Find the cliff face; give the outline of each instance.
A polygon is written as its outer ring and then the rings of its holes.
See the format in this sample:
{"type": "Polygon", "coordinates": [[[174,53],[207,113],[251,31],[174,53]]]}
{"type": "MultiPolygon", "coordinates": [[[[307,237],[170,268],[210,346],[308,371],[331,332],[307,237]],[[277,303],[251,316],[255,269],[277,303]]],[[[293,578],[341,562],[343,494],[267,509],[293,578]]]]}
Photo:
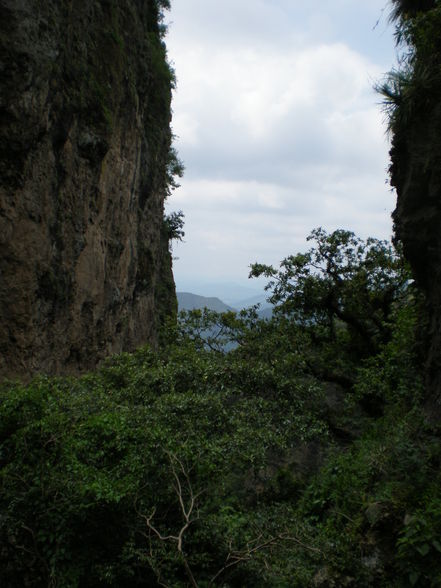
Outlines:
{"type": "Polygon", "coordinates": [[[10,376],[30,374],[38,370],[54,373],[75,372],[94,367],[104,356],[156,340],[158,323],[177,310],[167,235],[163,224],[163,206],[167,185],[170,143],[170,104],[172,76],[166,63],[157,0],[0,0],[1,81],[0,255],[0,374],[10,376]]]}
{"type": "Polygon", "coordinates": [[[441,398],[441,148],[441,109],[438,103],[426,111],[421,119],[413,123],[405,139],[397,136],[392,151],[392,180],[398,194],[397,205],[393,215],[396,235],[403,244],[404,254],[410,263],[417,282],[426,294],[428,317],[428,330],[425,334],[427,350],[427,377],[429,388],[434,398],[441,398]]]}
{"type": "Polygon", "coordinates": [[[426,334],[427,354],[427,380],[432,410],[441,411],[441,389],[441,102],[441,39],[439,35],[441,24],[441,8],[432,0],[413,4],[413,12],[406,11],[406,2],[395,0],[396,7],[401,10],[398,28],[402,32],[410,47],[408,66],[399,83],[395,83],[395,104],[391,126],[393,133],[391,156],[391,182],[397,192],[397,206],[393,214],[396,236],[403,244],[404,254],[410,263],[417,282],[426,295],[429,326],[426,334]]]}

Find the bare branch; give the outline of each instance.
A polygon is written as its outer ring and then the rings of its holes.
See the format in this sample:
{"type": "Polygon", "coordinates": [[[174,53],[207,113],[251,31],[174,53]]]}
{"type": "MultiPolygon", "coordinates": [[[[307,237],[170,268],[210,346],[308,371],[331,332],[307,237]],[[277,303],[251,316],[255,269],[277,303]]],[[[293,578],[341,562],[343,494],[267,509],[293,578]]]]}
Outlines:
{"type": "MultiPolygon", "coordinates": [[[[167,452],[170,463],[171,474],[173,479],[173,488],[176,495],[183,521],[182,526],[176,534],[163,535],[154,524],[153,520],[156,514],[156,507],[149,516],[137,511],[144,520],[149,533],[142,533],[149,540],[149,561],[160,585],[168,588],[162,578],[160,567],[155,561],[153,549],[153,541],[154,537],[164,544],[174,544],[190,584],[194,588],[198,588],[198,584],[194,576],[183,549],[184,536],[187,530],[199,517],[197,502],[201,493],[194,493],[189,474],[189,470],[175,454],[167,452]]],[[[271,535],[265,539],[263,532],[257,532],[255,538],[248,541],[243,549],[233,549],[231,539],[229,543],[229,551],[224,564],[210,580],[208,585],[212,586],[219,577],[226,571],[242,563],[249,562],[258,553],[284,542],[293,542],[302,548],[323,556],[323,552],[319,549],[306,544],[298,538],[287,533],[282,533],[275,535],[271,535]]],[[[265,556],[264,565],[268,569],[269,565],[265,556]]]]}
{"type": "MultiPolygon", "coordinates": [[[[153,508],[152,513],[148,516],[137,511],[139,515],[143,518],[147,527],[150,532],[148,536],[149,542],[149,547],[151,559],[153,559],[152,541],[151,534],[153,533],[161,542],[166,543],[174,542],[178,553],[183,563],[187,575],[193,588],[199,588],[183,551],[183,544],[184,534],[192,523],[199,518],[199,513],[195,511],[197,500],[201,493],[194,494],[191,482],[188,474],[188,470],[177,456],[171,452],[167,452],[170,463],[171,471],[174,480],[173,487],[177,497],[183,519],[183,524],[177,535],[162,535],[160,531],[155,527],[152,521],[156,513],[156,508],[153,508]],[[184,494],[188,495],[187,501],[184,494]]],[[[160,581],[161,575],[155,572],[161,585],[167,586],[160,581]]]]}

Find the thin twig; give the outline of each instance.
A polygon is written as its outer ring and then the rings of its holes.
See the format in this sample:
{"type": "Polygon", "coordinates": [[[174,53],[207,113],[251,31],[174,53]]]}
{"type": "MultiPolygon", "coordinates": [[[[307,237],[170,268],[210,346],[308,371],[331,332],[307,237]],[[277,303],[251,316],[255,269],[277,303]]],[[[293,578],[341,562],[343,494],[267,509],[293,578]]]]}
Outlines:
{"type": "MultiPolygon", "coordinates": [[[[323,552],[317,548],[315,548],[304,543],[296,537],[293,537],[285,533],[278,534],[277,536],[272,536],[265,541],[259,543],[262,537],[262,533],[261,532],[257,538],[247,543],[247,547],[246,549],[234,551],[231,547],[231,540],[229,546],[230,550],[227,556],[225,565],[211,578],[210,585],[214,584],[215,580],[224,572],[228,569],[244,562],[250,561],[255,554],[272,546],[285,541],[291,541],[296,543],[303,548],[319,554],[323,555],[323,552]],[[251,545],[257,543],[254,547],[250,547],[251,545]]],[[[268,570],[269,566],[267,560],[264,558],[265,566],[268,570]]]]}

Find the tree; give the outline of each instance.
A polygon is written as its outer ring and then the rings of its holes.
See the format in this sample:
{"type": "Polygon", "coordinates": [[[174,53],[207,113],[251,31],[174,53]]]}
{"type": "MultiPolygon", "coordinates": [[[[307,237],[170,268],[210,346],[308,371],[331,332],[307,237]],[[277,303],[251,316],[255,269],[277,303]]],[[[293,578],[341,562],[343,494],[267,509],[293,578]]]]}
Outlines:
{"type": "Polygon", "coordinates": [[[166,234],[169,241],[175,240],[178,241],[182,241],[185,234],[183,228],[185,223],[184,218],[184,213],[181,211],[174,211],[169,214],[164,216],[163,223],[163,228],[166,234]]]}
{"type": "Polygon", "coordinates": [[[282,261],[279,269],[258,263],[252,265],[250,277],[264,276],[270,279],[266,289],[272,292],[269,300],[276,306],[275,313],[295,323],[302,332],[310,335],[313,345],[329,344],[335,349],[337,344],[339,352],[345,350],[357,360],[377,352],[380,345],[386,342],[390,336],[390,321],[395,306],[408,295],[409,272],[398,251],[389,243],[372,238],[363,241],[348,230],[337,230],[329,234],[321,228],[312,231],[308,239],[316,244],[308,252],[289,256],[282,261]]]}

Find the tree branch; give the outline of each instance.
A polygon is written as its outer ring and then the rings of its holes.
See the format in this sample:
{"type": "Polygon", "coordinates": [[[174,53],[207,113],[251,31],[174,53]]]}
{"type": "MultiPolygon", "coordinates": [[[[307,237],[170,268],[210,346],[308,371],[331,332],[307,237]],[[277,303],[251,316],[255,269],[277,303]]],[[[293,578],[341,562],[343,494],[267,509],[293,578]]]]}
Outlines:
{"type": "MultiPolygon", "coordinates": [[[[232,550],[230,541],[230,550],[228,554],[224,565],[211,579],[209,585],[213,585],[217,578],[228,569],[244,562],[250,561],[254,555],[258,552],[285,541],[291,541],[296,543],[303,548],[323,556],[324,554],[320,549],[309,546],[297,538],[291,536],[286,533],[282,533],[275,536],[272,536],[261,542],[262,534],[261,532],[257,538],[247,543],[246,549],[240,550],[232,550]]],[[[265,559],[265,565],[268,565],[265,559]]]]}
{"type": "Polygon", "coordinates": [[[138,511],[138,513],[144,520],[149,532],[148,538],[150,543],[150,550],[151,558],[153,558],[151,538],[151,532],[163,543],[175,543],[177,551],[182,560],[187,575],[193,588],[199,588],[183,551],[183,541],[185,533],[192,523],[199,518],[199,513],[195,511],[197,500],[201,493],[194,494],[188,472],[184,465],[174,453],[167,452],[168,457],[170,462],[171,472],[174,479],[173,488],[176,494],[183,519],[183,524],[176,535],[171,534],[167,535],[162,535],[152,522],[156,512],[156,507],[154,507],[150,516],[143,514],[138,511]],[[187,502],[184,497],[184,490],[190,495],[187,502]]]}

